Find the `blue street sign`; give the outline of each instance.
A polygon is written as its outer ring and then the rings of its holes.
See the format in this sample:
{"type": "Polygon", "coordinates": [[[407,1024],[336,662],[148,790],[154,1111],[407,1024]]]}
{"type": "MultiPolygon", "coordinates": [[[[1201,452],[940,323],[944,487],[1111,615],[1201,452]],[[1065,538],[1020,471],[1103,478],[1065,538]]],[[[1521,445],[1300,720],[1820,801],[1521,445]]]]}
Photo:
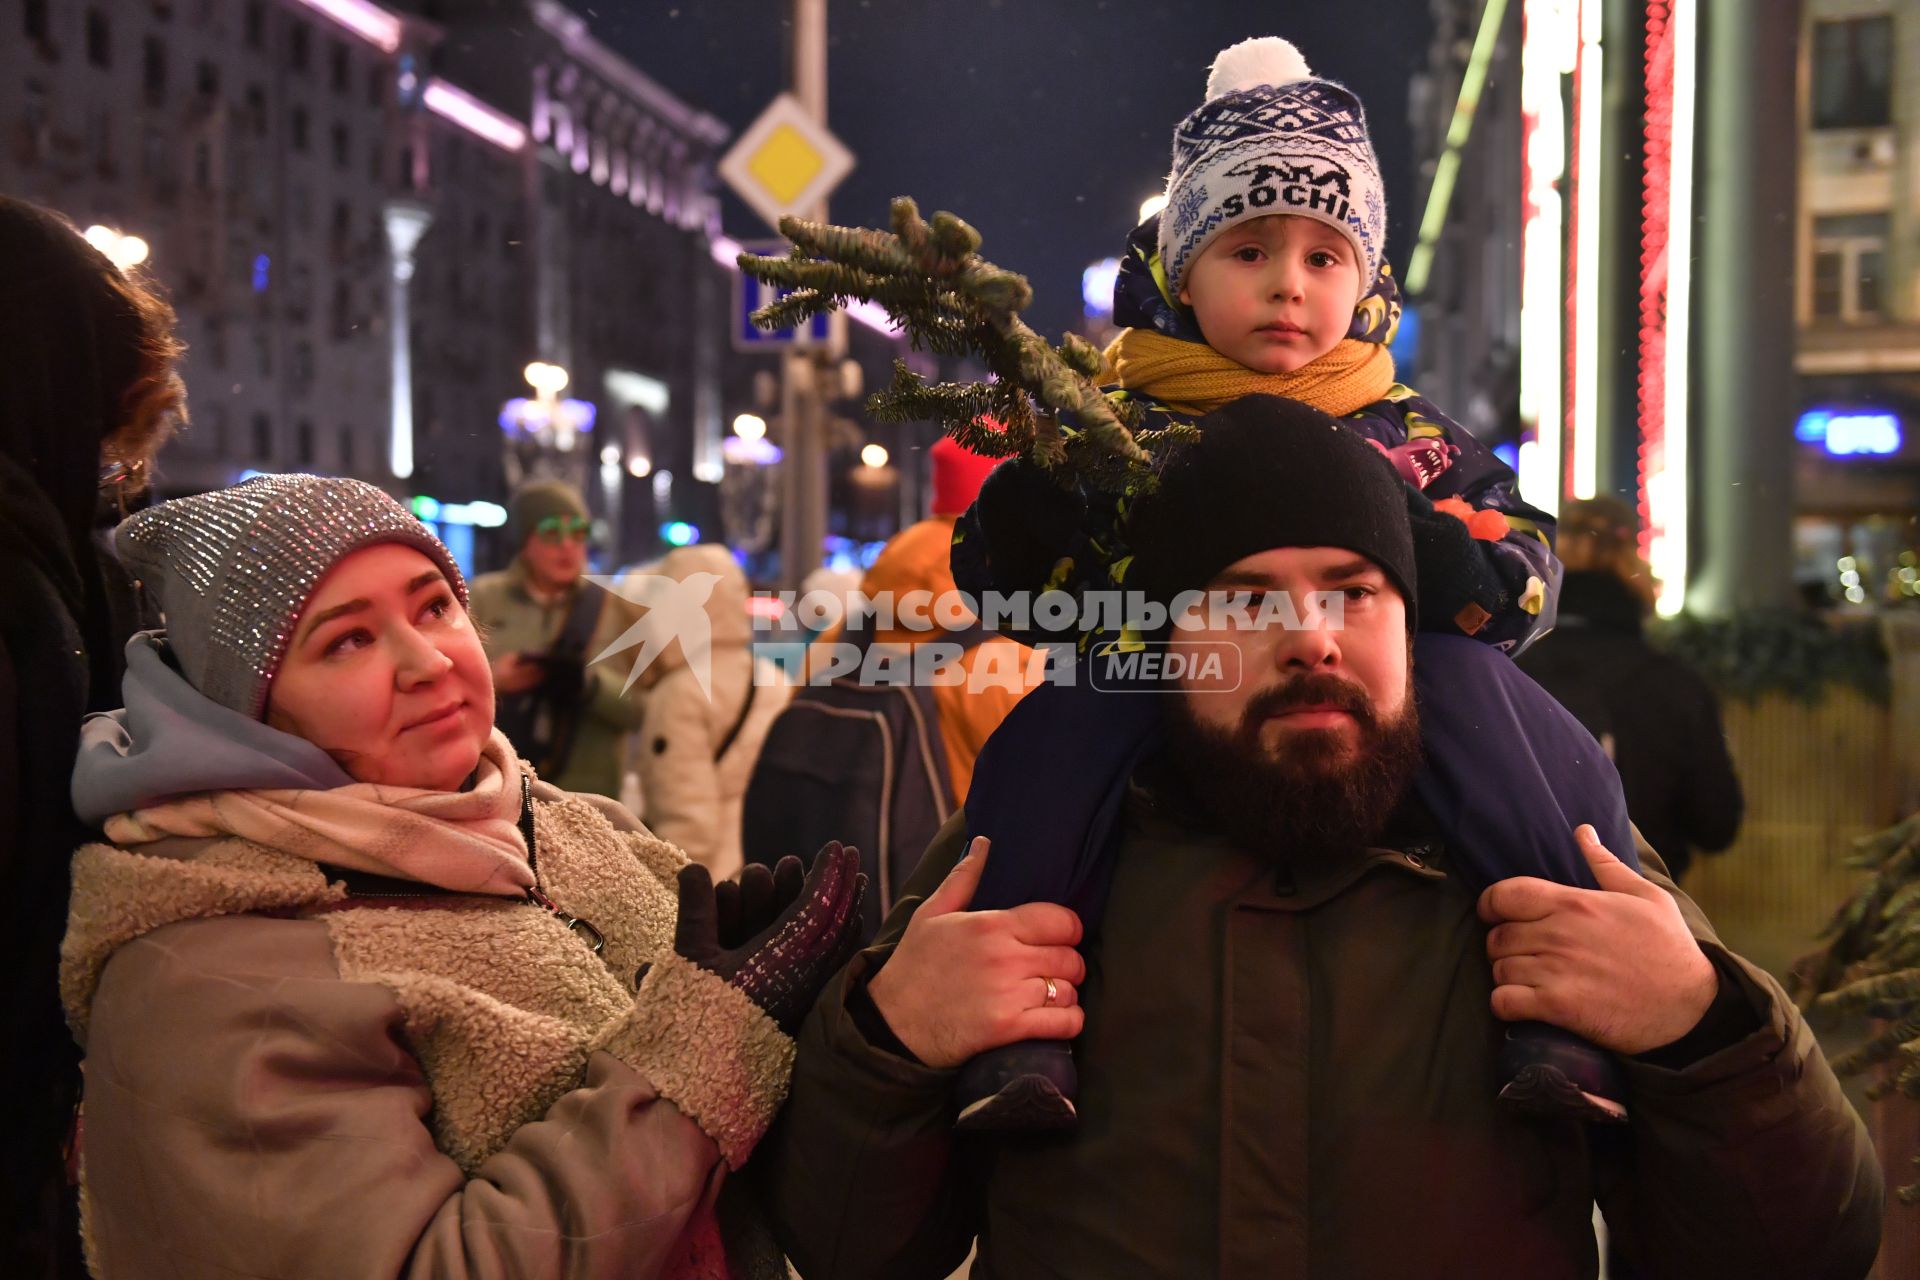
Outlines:
{"type": "MultiPolygon", "coordinates": [[[[816,316],[802,329],[788,328],[769,332],[759,329],[750,319],[753,312],[778,300],[792,291],[761,282],[736,271],[734,278],[734,314],[733,339],[736,349],[747,352],[769,352],[785,346],[825,344],[829,337],[830,316],[824,313],[816,316]]],[[[746,251],[765,256],[784,255],[789,247],[784,241],[753,243],[742,246],[746,251]]]]}

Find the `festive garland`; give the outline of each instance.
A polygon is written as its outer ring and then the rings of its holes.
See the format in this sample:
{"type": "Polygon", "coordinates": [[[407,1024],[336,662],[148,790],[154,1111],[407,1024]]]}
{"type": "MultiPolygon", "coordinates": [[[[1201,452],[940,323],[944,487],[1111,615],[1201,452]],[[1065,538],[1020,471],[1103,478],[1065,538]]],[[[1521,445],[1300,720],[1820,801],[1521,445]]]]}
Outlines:
{"type": "MultiPolygon", "coordinates": [[[[1875,1019],[1878,1031],[1870,1041],[1833,1062],[1840,1075],[1854,1075],[1877,1069],[1880,1076],[1868,1090],[1870,1100],[1896,1094],[1920,1103],[1920,813],[1895,826],[1857,842],[1847,865],[1870,873],[1868,882],[1844,904],[1822,935],[1832,941],[1795,965],[1792,984],[1795,998],[1817,1016],[1851,1014],[1875,1019]]],[[[1920,1204],[1919,1179],[1896,1192],[1904,1205],[1920,1204]]]]}
{"type": "Polygon", "coordinates": [[[1888,658],[1877,626],[1870,622],[1830,626],[1790,611],[1749,612],[1729,619],[1706,620],[1684,615],[1660,626],[1651,636],[1654,642],[1693,665],[1724,695],[1751,701],[1768,692],[1782,692],[1802,702],[1820,702],[1830,686],[1851,687],[1883,705],[1891,695],[1888,658]]]}

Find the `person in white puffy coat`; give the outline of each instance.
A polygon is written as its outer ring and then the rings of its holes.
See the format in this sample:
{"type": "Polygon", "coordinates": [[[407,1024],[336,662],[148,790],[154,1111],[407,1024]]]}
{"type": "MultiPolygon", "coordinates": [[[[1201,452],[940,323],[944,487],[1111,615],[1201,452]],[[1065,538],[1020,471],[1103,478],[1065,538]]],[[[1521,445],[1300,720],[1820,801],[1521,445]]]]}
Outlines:
{"type": "MultiPolygon", "coordinates": [[[[728,551],[715,543],[675,549],[651,571],[679,585],[655,584],[682,609],[703,598],[708,634],[704,636],[670,605],[649,608],[657,630],[671,633],[640,676],[651,686],[629,759],[637,776],[646,827],[709,868],[716,881],[731,875],[742,867],[741,810],[749,780],[770,726],[791,697],[791,685],[775,664],[752,653],[747,578],[728,551]]],[[[651,633],[641,652],[653,646],[651,633]]]]}

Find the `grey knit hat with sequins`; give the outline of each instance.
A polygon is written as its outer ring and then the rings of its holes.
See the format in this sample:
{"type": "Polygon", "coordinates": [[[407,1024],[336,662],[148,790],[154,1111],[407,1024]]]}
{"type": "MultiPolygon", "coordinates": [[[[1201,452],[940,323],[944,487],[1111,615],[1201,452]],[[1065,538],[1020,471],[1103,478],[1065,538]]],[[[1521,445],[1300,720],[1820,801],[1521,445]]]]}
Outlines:
{"type": "Polygon", "coordinates": [[[450,553],[431,531],[383,490],[358,480],[298,474],[264,475],[230,488],[161,503],[119,524],[114,541],[123,564],[157,599],[165,616],[167,640],[188,682],[211,700],[256,719],[264,714],[269,689],[304,603],[328,570],[350,553],[374,544],[399,543],[421,551],[440,568],[464,606],[468,597],[465,580],[450,553]]]}

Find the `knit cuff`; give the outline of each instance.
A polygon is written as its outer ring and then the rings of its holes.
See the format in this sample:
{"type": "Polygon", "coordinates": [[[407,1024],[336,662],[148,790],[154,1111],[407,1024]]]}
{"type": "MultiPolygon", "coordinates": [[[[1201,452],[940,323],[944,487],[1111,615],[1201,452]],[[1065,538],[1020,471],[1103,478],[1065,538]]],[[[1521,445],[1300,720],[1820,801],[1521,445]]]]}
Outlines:
{"type": "Polygon", "coordinates": [[[731,1169],[742,1167],[785,1099],[795,1057],[795,1043],[745,995],[720,978],[677,956],[654,960],[627,1015],[602,1033],[592,1045],[631,1066],[714,1140],[731,1169]]]}

